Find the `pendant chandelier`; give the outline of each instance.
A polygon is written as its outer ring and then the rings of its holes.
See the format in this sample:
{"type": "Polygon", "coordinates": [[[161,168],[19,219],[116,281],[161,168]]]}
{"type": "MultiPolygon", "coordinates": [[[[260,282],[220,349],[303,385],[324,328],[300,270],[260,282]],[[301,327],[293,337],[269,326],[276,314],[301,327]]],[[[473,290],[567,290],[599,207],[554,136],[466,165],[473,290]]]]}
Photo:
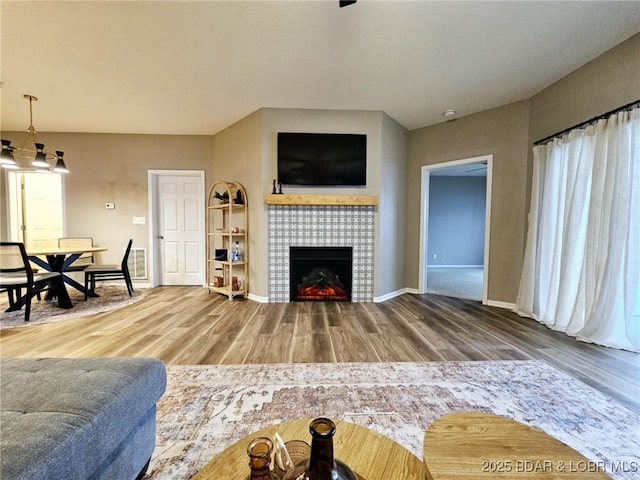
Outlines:
{"type": "Polygon", "coordinates": [[[3,168],[15,170],[28,171],[49,172],[67,173],[70,171],[66,167],[63,158],[64,152],[56,150],[55,155],[44,151],[44,144],[38,142],[36,135],[36,131],[33,125],[32,105],[34,101],[39,101],[37,97],[26,94],[22,96],[29,101],[30,123],[27,130],[28,134],[19,147],[11,146],[11,140],[1,139],[2,146],[2,150],[0,154],[0,164],[3,168]],[[20,165],[15,161],[15,157],[31,161],[31,166],[25,167],[20,165]],[[35,150],[29,146],[35,146],[35,150]]]}

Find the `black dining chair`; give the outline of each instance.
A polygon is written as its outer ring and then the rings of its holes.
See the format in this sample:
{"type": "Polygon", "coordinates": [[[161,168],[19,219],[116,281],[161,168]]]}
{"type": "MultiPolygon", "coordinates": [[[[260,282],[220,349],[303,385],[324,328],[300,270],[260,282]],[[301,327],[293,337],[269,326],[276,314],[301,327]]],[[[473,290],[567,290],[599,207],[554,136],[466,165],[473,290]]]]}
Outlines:
{"type": "Polygon", "coordinates": [[[45,291],[55,291],[56,296],[66,293],[62,284],[62,274],[58,272],[47,272],[37,273],[33,271],[28,258],[24,244],[20,242],[0,242],[0,292],[6,291],[9,299],[9,307],[7,311],[16,311],[25,306],[25,322],[29,322],[31,310],[31,302],[33,297],[45,291]],[[21,294],[24,289],[26,294],[21,294]]]}
{"type": "MultiPolygon", "coordinates": [[[[93,238],[89,237],[62,237],[58,239],[58,248],[72,249],[76,248],[81,249],[87,247],[93,247],[93,238]]],[[[83,254],[70,265],[66,268],[65,272],[76,271],[82,271],[89,266],[94,265],[94,258],[93,253],[88,252],[83,254]]]]}
{"type": "Polygon", "coordinates": [[[95,294],[95,285],[97,281],[102,281],[124,279],[130,297],[133,293],[133,287],[131,278],[128,267],[128,259],[132,245],[132,239],[130,239],[126,248],[122,261],[120,265],[100,265],[98,264],[89,266],[84,269],[85,279],[84,284],[85,292],[84,299],[87,300],[89,293],[95,294]]]}

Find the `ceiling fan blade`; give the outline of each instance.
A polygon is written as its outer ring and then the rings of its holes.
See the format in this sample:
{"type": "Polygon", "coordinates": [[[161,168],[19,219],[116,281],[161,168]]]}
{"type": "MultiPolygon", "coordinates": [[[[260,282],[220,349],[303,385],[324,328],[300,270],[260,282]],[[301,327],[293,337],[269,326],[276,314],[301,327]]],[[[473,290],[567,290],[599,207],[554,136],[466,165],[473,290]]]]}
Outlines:
{"type": "Polygon", "coordinates": [[[339,7],[342,8],[350,5],[356,3],[357,0],[339,0],[339,7]]]}

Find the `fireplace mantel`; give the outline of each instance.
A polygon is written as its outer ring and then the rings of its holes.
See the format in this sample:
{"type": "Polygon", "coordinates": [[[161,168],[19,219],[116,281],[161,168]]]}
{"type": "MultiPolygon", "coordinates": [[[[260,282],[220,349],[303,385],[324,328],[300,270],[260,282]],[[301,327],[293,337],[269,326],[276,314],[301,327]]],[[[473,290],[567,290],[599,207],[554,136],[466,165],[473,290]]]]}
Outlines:
{"type": "Polygon", "coordinates": [[[378,197],[375,195],[334,195],[312,194],[270,194],[265,196],[265,203],[269,205],[297,205],[308,206],[315,205],[338,206],[373,206],[378,205],[378,197]]]}

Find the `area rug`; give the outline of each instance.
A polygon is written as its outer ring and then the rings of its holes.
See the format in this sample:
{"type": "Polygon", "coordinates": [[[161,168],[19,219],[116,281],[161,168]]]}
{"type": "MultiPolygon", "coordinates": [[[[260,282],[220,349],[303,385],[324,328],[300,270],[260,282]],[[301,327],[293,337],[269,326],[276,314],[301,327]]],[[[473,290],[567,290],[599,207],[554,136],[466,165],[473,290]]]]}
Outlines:
{"type": "Polygon", "coordinates": [[[596,390],[541,361],[489,361],[483,362],[281,364],[200,366],[167,366],[168,388],[158,405],[157,444],[146,479],[188,480],[215,455],[239,439],[267,425],[295,419],[325,416],[366,426],[391,438],[421,458],[424,431],[438,416],[457,411],[481,411],[509,417],[542,430],[572,447],[591,460],[604,462],[611,478],[637,479],[640,468],[640,416],[596,390]]]}
{"type": "Polygon", "coordinates": [[[103,285],[96,288],[96,293],[101,296],[94,298],[90,298],[85,303],[83,294],[74,289],[69,288],[69,294],[73,305],[72,309],[62,309],[57,306],[57,300],[51,301],[33,299],[29,323],[24,321],[24,307],[19,311],[5,312],[9,305],[6,293],[1,294],[0,305],[0,328],[25,327],[96,314],[120,308],[138,301],[146,297],[147,289],[135,289],[133,297],[129,296],[126,287],[115,285],[103,285]]]}

